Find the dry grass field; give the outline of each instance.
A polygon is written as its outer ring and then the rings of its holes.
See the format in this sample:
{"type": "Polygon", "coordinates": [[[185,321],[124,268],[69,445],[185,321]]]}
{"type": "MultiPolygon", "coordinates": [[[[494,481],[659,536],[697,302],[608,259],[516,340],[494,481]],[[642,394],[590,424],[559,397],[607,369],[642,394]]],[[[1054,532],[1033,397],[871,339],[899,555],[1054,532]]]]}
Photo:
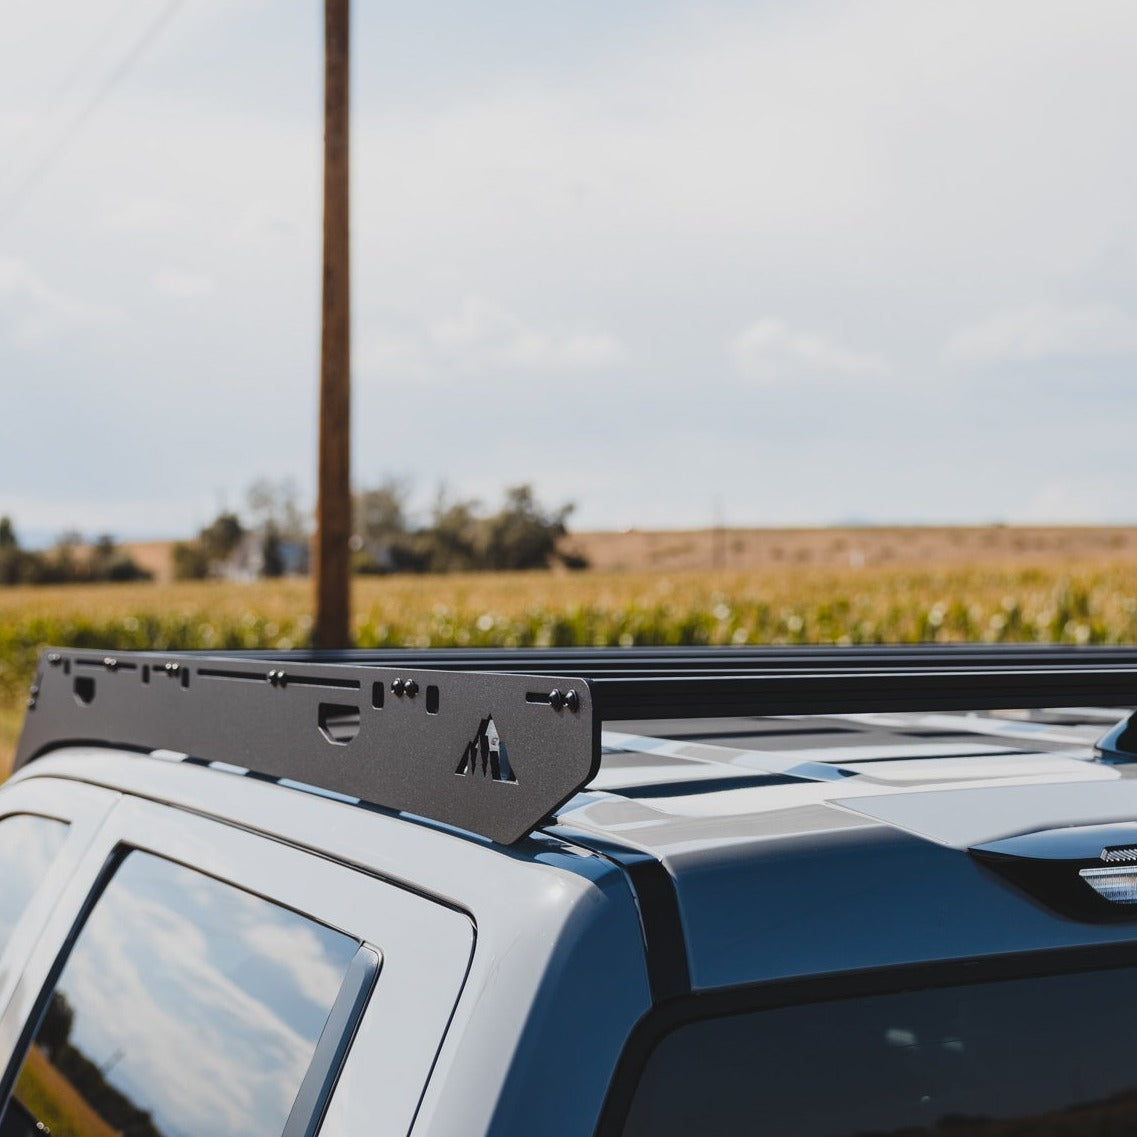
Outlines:
{"type": "MultiPolygon", "coordinates": [[[[999,556],[1018,531],[997,529],[994,554],[929,564],[920,557],[813,562],[804,559],[745,570],[604,571],[357,579],[354,595],[354,633],[360,646],[661,644],[846,643],[991,640],[1088,643],[1137,641],[1137,544],[1130,530],[1075,530],[1079,537],[1019,556],[999,556]]],[[[0,764],[10,761],[35,656],[48,643],[110,649],[288,647],[304,645],[309,637],[311,588],[305,579],[246,584],[215,582],[0,589],[0,764]]],[[[814,542],[837,540],[839,531],[803,531],[814,542]]],[[[865,543],[876,531],[848,530],[865,543]]],[[[951,531],[941,531],[944,545],[952,544],[951,531]]]]}
{"type": "Polygon", "coordinates": [[[837,569],[881,566],[942,568],[982,564],[1035,565],[1102,560],[1137,564],[1137,527],[1015,526],[991,525],[964,527],[844,527],[797,529],[745,529],[670,531],[587,532],[570,536],[564,544],[586,557],[593,568],[602,571],[680,571],[713,568],[746,571],[802,566],[837,569]]]}
{"type": "MultiPolygon", "coordinates": [[[[1102,560],[1137,564],[1137,527],[1041,526],[990,525],[965,527],[905,526],[778,529],[627,530],[572,533],[563,543],[563,549],[585,556],[594,572],[682,572],[709,569],[747,571],[793,567],[842,569],[879,566],[940,568],[981,564],[1035,565],[1102,560]]],[[[136,561],[163,583],[172,579],[172,542],[144,542],[125,545],[136,561]]]]}

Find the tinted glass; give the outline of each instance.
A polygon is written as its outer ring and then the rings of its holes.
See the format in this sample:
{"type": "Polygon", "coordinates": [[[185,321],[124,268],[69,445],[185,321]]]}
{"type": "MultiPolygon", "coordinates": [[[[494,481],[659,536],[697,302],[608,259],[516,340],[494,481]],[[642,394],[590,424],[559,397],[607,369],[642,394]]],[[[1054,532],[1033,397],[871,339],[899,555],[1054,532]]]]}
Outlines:
{"type": "Polygon", "coordinates": [[[20,1073],[0,1130],[3,1137],[32,1132],[38,1122],[55,1137],[106,1137],[118,1133],[139,1137],[257,1137],[280,1134],[344,976],[358,946],[356,941],[264,900],[157,857],[137,852],[127,855],[82,928],[20,1073]]]}
{"type": "Polygon", "coordinates": [[[64,822],[33,815],[11,815],[0,820],[0,951],[5,946],[20,916],[42,882],[54,858],[66,839],[69,826],[64,822]]]}
{"type": "Polygon", "coordinates": [[[1127,969],[883,995],[738,1015],[684,1026],[662,1040],[645,1068],[624,1131],[628,1137],[714,1137],[765,1134],[775,1137],[842,1137],[846,1135],[968,1137],[1061,1134],[1065,1137],[1137,1133],[1137,969],[1127,969]]]}

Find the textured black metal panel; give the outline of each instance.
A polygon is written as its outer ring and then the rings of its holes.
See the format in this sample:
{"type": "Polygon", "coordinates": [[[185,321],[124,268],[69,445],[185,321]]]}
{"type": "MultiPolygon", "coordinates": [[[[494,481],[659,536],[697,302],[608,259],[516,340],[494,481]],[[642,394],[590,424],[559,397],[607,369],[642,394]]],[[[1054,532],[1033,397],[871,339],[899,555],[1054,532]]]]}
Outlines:
{"type": "Polygon", "coordinates": [[[19,767],[47,750],[66,744],[101,743],[148,750],[167,749],[321,787],[392,809],[413,813],[506,843],[520,839],[593,777],[599,762],[599,732],[588,682],[576,679],[291,661],[283,662],[184,654],[122,653],[106,657],[83,651],[50,651],[41,659],[15,761],[19,767]]]}
{"type": "Polygon", "coordinates": [[[292,653],[286,658],[259,653],[195,654],[48,652],[40,663],[16,765],[60,744],[91,742],[181,751],[198,758],[227,761],[266,775],[289,778],[464,828],[507,844],[522,837],[590,780],[598,767],[600,721],[913,710],[917,711],[1137,704],[1137,649],[921,645],[873,648],[674,649],[292,653]]]}

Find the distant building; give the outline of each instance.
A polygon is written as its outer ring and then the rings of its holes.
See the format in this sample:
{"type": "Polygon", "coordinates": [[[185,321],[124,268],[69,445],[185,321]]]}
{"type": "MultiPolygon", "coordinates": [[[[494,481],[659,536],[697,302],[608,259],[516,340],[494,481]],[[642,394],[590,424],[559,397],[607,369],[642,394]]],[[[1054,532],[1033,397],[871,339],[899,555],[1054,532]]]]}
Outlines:
{"type": "MultiPolygon", "coordinates": [[[[265,561],[264,552],[264,539],[261,534],[249,532],[243,535],[234,550],[226,559],[215,564],[213,571],[218,578],[234,581],[252,581],[264,576],[265,561]]],[[[306,575],[310,565],[309,541],[281,538],[279,544],[279,552],[283,568],[283,576],[306,575]]]]}

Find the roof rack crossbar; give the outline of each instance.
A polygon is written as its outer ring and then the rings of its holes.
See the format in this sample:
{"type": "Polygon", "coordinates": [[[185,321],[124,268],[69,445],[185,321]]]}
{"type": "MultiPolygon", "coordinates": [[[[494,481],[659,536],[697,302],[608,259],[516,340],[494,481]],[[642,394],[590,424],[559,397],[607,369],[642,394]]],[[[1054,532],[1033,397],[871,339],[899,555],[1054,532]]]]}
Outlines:
{"type": "Polygon", "coordinates": [[[1137,705],[1137,648],[1060,648],[1031,645],[917,645],[904,647],[572,649],[453,649],[338,652],[116,653],[50,649],[41,657],[17,754],[17,768],[59,745],[94,744],[169,750],[343,793],[376,805],[422,816],[509,844],[526,835],[596,775],[602,723],[628,720],[1105,705],[1122,708],[1137,705]]]}

